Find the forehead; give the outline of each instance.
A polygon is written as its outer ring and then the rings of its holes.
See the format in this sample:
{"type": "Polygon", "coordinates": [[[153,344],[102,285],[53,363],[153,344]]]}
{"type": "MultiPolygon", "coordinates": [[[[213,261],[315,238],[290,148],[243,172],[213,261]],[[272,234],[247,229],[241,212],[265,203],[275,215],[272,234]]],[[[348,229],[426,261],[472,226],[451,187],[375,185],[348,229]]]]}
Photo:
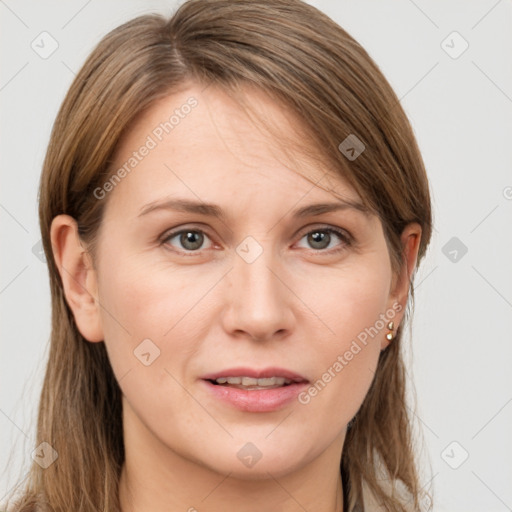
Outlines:
{"type": "Polygon", "coordinates": [[[188,87],[162,98],[145,111],[127,131],[117,150],[112,167],[113,171],[124,169],[122,180],[118,181],[108,201],[114,203],[128,203],[132,206],[146,204],[165,195],[174,193],[208,201],[232,200],[235,196],[245,200],[261,193],[281,201],[296,201],[307,195],[309,199],[337,198],[355,200],[359,197],[345,180],[338,175],[322,156],[322,148],[314,147],[300,119],[292,112],[257,88],[244,88],[243,101],[251,107],[246,110],[226,92],[214,86],[206,87],[191,83],[188,87]],[[313,147],[314,151],[304,151],[313,147]]]}

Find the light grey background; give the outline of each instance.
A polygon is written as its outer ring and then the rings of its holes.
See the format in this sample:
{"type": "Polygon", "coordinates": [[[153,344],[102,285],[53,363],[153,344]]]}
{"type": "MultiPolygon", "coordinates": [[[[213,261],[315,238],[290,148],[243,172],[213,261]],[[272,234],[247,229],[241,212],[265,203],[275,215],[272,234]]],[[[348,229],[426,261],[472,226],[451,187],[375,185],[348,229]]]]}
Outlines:
{"type": "MultiPolygon", "coordinates": [[[[428,256],[417,276],[410,373],[416,384],[418,408],[415,415],[424,432],[424,472],[421,482],[435,493],[435,512],[512,511],[512,378],[510,373],[512,316],[512,5],[511,1],[328,0],[310,2],[331,16],[366,48],[392,84],[409,116],[423,154],[431,182],[436,228],[428,256]]],[[[127,19],[152,11],[170,14],[180,2],[149,0],[90,0],[56,1],[0,0],[0,73],[1,143],[0,226],[1,243],[0,282],[1,326],[0,389],[0,500],[27,468],[34,441],[35,413],[44,369],[50,325],[50,299],[46,266],[37,256],[37,244],[40,239],[37,215],[37,185],[52,123],[70,83],[89,52],[104,34],[127,19]],[[37,54],[51,51],[53,38],[59,46],[50,56],[37,54]]]]}

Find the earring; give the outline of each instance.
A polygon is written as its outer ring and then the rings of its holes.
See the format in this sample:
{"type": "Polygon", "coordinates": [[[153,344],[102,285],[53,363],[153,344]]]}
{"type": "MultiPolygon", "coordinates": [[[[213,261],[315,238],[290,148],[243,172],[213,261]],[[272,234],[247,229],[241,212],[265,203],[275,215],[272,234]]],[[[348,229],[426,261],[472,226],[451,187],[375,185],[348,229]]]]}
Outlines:
{"type": "Polygon", "coordinates": [[[389,341],[393,340],[394,336],[393,330],[394,328],[394,323],[391,321],[390,321],[387,326],[390,332],[389,331],[386,335],[386,337],[389,341]]]}

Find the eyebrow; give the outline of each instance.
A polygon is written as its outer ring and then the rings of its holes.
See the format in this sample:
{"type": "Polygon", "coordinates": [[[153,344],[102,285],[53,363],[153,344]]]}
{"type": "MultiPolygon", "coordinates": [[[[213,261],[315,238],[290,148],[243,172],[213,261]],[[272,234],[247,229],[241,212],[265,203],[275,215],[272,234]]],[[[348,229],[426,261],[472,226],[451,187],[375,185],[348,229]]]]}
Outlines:
{"type": "MultiPolygon", "coordinates": [[[[208,216],[217,218],[221,220],[226,220],[226,215],[223,209],[216,204],[193,201],[189,199],[167,199],[162,201],[155,201],[144,206],[138,216],[141,217],[155,211],[162,210],[171,210],[208,216]]],[[[292,217],[300,219],[306,217],[312,217],[326,213],[350,209],[358,211],[368,215],[370,210],[360,202],[343,199],[335,203],[317,203],[304,206],[293,211],[292,217]]]]}
{"type": "MultiPolygon", "coordinates": [[[[159,210],[171,210],[190,213],[194,213],[206,216],[217,218],[221,220],[226,220],[226,215],[220,206],[214,204],[184,199],[170,199],[166,200],[153,202],[146,205],[142,208],[138,216],[140,217],[159,210]]],[[[311,204],[297,209],[291,214],[295,218],[301,218],[320,215],[331,212],[349,209],[359,211],[367,215],[369,214],[369,209],[360,202],[347,200],[339,200],[338,202],[320,203],[311,204]]]]}

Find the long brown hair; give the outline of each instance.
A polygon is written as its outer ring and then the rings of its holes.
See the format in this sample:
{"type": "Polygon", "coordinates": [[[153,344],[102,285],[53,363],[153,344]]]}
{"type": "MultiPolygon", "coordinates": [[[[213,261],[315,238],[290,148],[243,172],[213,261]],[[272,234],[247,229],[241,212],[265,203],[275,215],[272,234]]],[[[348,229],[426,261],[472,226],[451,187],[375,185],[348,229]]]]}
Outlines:
{"type": "MultiPolygon", "coordinates": [[[[36,445],[46,441],[58,452],[58,459],[46,469],[33,462],[26,485],[17,497],[13,512],[40,510],[90,512],[119,510],[118,481],[124,457],[120,390],[110,365],[104,343],[88,343],[80,334],[66,300],[50,242],[50,228],[53,217],[65,213],[77,219],[81,239],[94,251],[94,242],[107,200],[98,200],[93,191],[104,184],[112,174],[111,161],[120,141],[137,117],[157,100],[183,87],[189,80],[239,93],[244,85],[262,89],[300,117],[310,143],[338,175],[346,179],[381,220],[395,271],[403,265],[400,236],[407,223],[418,222],[422,229],[418,260],[423,259],[431,234],[431,210],[428,181],[413,131],[394,91],[370,56],[348,33],[322,12],[298,0],[191,0],[183,4],[170,19],[156,14],[137,17],[107,34],[90,55],[73,82],[56,118],[42,172],[39,202],[40,228],[49,271],[52,305],[51,346],[39,407],[36,445]],[[356,159],[349,159],[338,147],[349,135],[355,135],[366,147],[356,159]]],[[[364,484],[388,511],[420,510],[421,492],[410,417],[406,403],[406,375],[402,352],[402,326],[390,346],[381,353],[376,374],[366,398],[347,430],[340,469],[349,510],[361,505],[364,484]],[[384,486],[382,473],[389,483],[400,482],[410,495],[408,506],[384,486]]]]}

